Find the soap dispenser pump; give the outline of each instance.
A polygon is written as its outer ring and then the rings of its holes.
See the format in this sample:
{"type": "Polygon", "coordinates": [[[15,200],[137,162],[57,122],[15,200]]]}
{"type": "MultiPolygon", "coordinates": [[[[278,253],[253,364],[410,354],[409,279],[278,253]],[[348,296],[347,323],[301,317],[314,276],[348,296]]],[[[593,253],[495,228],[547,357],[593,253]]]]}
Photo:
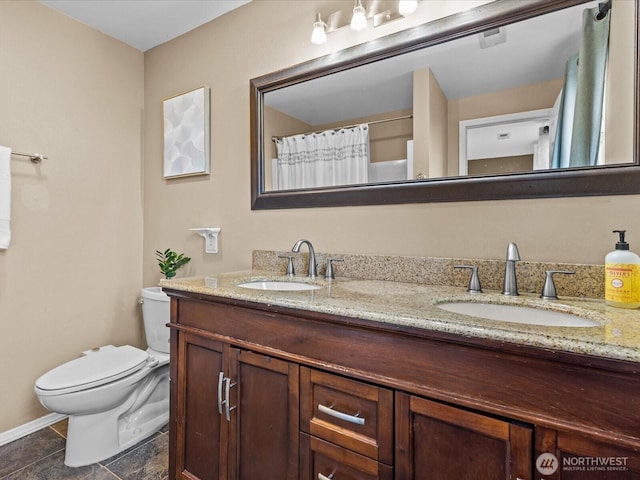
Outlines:
{"type": "Polygon", "coordinates": [[[634,309],[640,307],[640,257],[629,250],[629,245],[625,240],[625,230],[614,230],[613,233],[619,234],[619,241],[616,243],[615,250],[607,254],[605,258],[605,301],[607,305],[622,308],[634,309]]]}

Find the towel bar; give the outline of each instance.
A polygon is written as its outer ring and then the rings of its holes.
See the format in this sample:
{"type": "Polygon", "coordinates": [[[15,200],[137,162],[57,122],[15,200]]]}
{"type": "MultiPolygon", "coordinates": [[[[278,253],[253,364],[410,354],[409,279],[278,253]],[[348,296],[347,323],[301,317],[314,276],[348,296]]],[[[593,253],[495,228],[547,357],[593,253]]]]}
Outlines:
{"type": "Polygon", "coordinates": [[[30,161],[34,164],[38,164],[42,162],[42,160],[46,160],[49,158],[48,157],[41,154],[29,154],[12,151],[12,155],[29,157],[30,161]]]}

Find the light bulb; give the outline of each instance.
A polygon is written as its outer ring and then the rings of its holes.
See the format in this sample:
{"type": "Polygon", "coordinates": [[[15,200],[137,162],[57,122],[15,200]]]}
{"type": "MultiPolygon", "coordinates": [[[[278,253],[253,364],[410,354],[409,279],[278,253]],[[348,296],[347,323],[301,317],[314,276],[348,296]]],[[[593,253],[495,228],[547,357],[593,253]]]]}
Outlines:
{"type": "Polygon", "coordinates": [[[313,44],[320,45],[326,43],[327,39],[326,30],[326,24],[322,21],[320,13],[318,13],[316,22],[313,23],[313,28],[311,38],[311,43],[313,44]]]}
{"type": "Polygon", "coordinates": [[[398,10],[399,14],[403,16],[407,16],[412,14],[416,11],[418,2],[417,0],[400,0],[398,6],[398,10]]]}
{"type": "Polygon", "coordinates": [[[354,8],[350,26],[351,30],[360,31],[367,27],[367,20],[365,10],[361,3],[361,0],[357,0],[356,4],[354,8]]]}

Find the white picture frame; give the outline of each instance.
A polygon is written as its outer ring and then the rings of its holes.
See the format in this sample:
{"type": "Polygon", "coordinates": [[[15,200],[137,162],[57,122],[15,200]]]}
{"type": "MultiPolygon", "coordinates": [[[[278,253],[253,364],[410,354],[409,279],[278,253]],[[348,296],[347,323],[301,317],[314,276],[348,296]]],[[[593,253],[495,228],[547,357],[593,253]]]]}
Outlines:
{"type": "Polygon", "coordinates": [[[210,174],[210,90],[208,86],[203,86],[193,90],[163,99],[164,165],[164,178],[168,179],[189,176],[210,174]]]}

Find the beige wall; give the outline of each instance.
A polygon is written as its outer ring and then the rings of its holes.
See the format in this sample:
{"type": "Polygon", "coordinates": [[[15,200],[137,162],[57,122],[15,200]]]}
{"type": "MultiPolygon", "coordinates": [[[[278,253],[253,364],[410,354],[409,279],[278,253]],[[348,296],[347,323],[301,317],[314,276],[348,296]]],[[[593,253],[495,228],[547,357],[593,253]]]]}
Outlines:
{"type": "MultiPolygon", "coordinates": [[[[145,203],[144,277],[147,284],[157,279],[152,253],[155,248],[169,246],[186,252],[194,259],[182,275],[203,275],[250,268],[252,249],[289,249],[298,238],[309,238],[321,252],[350,252],[490,258],[503,258],[509,241],[517,242],[524,260],[600,263],[615,244],[611,229],[626,228],[633,247],[640,251],[639,196],[525,200],[432,204],[254,211],[250,210],[249,79],[325,54],[391,31],[386,30],[355,33],[345,29],[329,35],[329,42],[320,48],[309,43],[310,29],[319,1],[293,2],[255,1],[174,41],[145,53],[145,203]],[[212,139],[212,176],[168,181],[162,180],[161,123],[160,104],[163,97],[204,83],[211,85],[212,139]],[[220,254],[205,254],[202,239],[187,229],[199,226],[220,226],[220,254]]],[[[431,15],[441,7],[467,5],[471,2],[435,2],[429,2],[431,15]]]]}
{"type": "Polygon", "coordinates": [[[403,159],[407,159],[407,141],[413,140],[413,121],[411,117],[407,118],[400,118],[412,115],[412,109],[405,109],[372,116],[369,120],[364,121],[363,123],[372,122],[369,129],[370,151],[370,159],[371,163],[390,161],[403,159]],[[387,122],[375,123],[376,121],[384,119],[392,119],[399,118],[396,120],[391,120],[387,122]]]}
{"type": "Polygon", "coordinates": [[[261,211],[250,211],[249,154],[249,79],[482,2],[465,1],[429,2],[428,13],[358,34],[345,29],[330,35],[330,43],[317,48],[308,42],[315,11],[326,4],[317,0],[291,2],[258,0],[144,55],[139,52],[31,1],[0,1],[0,96],[0,144],[46,154],[51,158],[38,168],[19,160],[13,161],[13,242],[10,249],[0,253],[0,320],[3,326],[0,348],[1,405],[0,432],[45,414],[32,393],[36,376],[90,347],[106,343],[143,345],[137,300],[141,286],[155,284],[160,279],[153,251],[169,247],[186,253],[194,259],[178,275],[203,275],[250,267],[252,249],[289,249],[299,237],[311,238],[319,252],[353,252],[489,258],[503,258],[508,241],[517,241],[524,260],[600,263],[614,244],[613,228],[628,228],[632,248],[640,250],[639,196],[581,198],[261,211]],[[212,175],[165,181],[162,177],[162,98],[205,84],[211,87],[212,175]],[[221,226],[220,254],[205,254],[202,238],[187,229],[204,226],[221,226]]]}
{"type": "Polygon", "coordinates": [[[518,172],[529,172],[533,170],[533,155],[518,155],[520,156],[500,157],[495,157],[479,159],[475,159],[468,162],[468,175],[474,175],[503,173],[518,172]]]}
{"type": "Polygon", "coordinates": [[[633,125],[634,103],[629,97],[634,93],[634,72],[636,65],[627,59],[633,54],[633,47],[636,43],[635,35],[635,23],[637,16],[634,11],[635,2],[627,0],[614,0],[611,12],[611,22],[610,27],[608,68],[605,97],[605,136],[606,164],[627,163],[633,152],[633,125]]]}
{"type": "Polygon", "coordinates": [[[429,71],[430,95],[430,132],[429,136],[430,142],[430,154],[429,154],[431,165],[430,174],[434,174],[439,177],[447,175],[447,167],[448,147],[447,143],[448,133],[447,117],[448,115],[448,102],[439,84],[432,71],[429,71]]]}
{"type": "Polygon", "coordinates": [[[277,151],[273,137],[280,137],[287,135],[299,134],[313,131],[312,126],[271,107],[265,107],[263,112],[264,118],[264,127],[263,150],[265,153],[265,191],[273,190],[273,178],[272,159],[277,158],[277,151]]]}
{"type": "Polygon", "coordinates": [[[137,300],[142,283],[141,119],[143,103],[143,54],[33,1],[1,1],[0,12],[0,144],[29,153],[38,152],[50,157],[38,167],[16,156],[12,162],[12,243],[8,250],[0,252],[0,380],[0,433],[49,413],[38,403],[32,388],[37,377],[48,370],[79,355],[82,350],[110,343],[143,345],[137,300]]]}

